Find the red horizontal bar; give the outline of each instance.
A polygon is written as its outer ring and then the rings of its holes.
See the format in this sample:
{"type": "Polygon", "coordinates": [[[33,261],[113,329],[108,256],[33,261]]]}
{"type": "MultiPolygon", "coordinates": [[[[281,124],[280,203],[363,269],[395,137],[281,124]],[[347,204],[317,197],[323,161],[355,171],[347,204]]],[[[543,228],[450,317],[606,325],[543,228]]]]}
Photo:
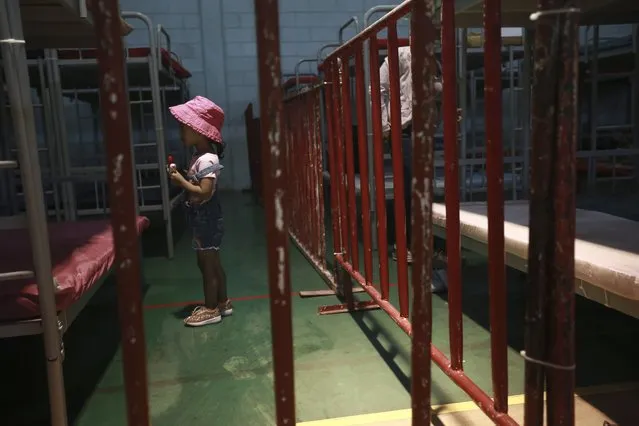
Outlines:
{"type": "MultiPolygon", "coordinates": [[[[438,348],[431,344],[431,355],[432,359],[443,372],[460,388],[469,395],[482,411],[492,420],[498,425],[505,426],[519,426],[509,415],[497,411],[494,406],[493,400],[462,371],[452,369],[450,361],[438,348]]],[[[410,322],[407,318],[402,318],[398,310],[389,302],[382,299],[380,294],[373,286],[368,284],[363,276],[358,272],[353,269],[351,264],[344,261],[342,255],[338,254],[334,257],[339,264],[366,292],[389,316],[409,337],[412,337],[412,327],[410,322]]]]}

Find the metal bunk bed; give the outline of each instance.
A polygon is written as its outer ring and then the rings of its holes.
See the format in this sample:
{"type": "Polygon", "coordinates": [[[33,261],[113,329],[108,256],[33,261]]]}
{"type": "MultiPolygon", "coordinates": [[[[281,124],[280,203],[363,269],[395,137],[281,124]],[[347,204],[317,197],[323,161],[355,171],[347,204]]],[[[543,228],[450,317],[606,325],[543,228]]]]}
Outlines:
{"type": "MultiPolygon", "coordinates": [[[[6,88],[11,108],[18,160],[0,158],[0,172],[19,170],[24,196],[25,214],[0,218],[0,293],[0,337],[34,334],[43,334],[47,370],[51,416],[50,423],[54,426],[67,426],[65,391],[62,365],[64,354],[62,337],[67,328],[99,286],[100,278],[110,270],[114,262],[114,233],[107,220],[73,222],[49,223],[42,181],[46,176],[41,173],[40,160],[25,47],[50,48],[57,45],[87,47],[95,40],[91,19],[82,0],[66,0],[50,1],[45,5],[19,0],[0,0],[0,44],[4,78],[2,89],[6,88]]],[[[147,218],[137,217],[132,233],[139,235],[150,223],[147,218]]],[[[122,35],[128,32],[128,27],[121,23],[122,35]]]]}
{"type": "MultiPolygon", "coordinates": [[[[48,214],[71,220],[84,216],[104,215],[109,212],[105,176],[103,135],[98,108],[99,98],[96,51],[90,48],[78,49],[64,48],[28,52],[32,86],[38,87],[49,117],[44,117],[48,136],[45,144],[41,149],[49,151],[52,171],[46,170],[51,179],[47,181],[50,198],[48,214]]],[[[170,185],[161,166],[169,153],[180,163],[187,162],[186,153],[179,140],[179,129],[167,115],[168,107],[185,101],[188,97],[187,80],[190,74],[171,50],[171,41],[168,33],[160,24],[156,27],[148,17],[138,12],[122,12],[124,21],[141,21],[146,35],[144,47],[132,47],[126,50],[127,73],[133,132],[135,136],[134,151],[137,195],[140,213],[161,212],[166,228],[167,256],[172,259],[174,250],[172,212],[181,198],[181,190],[170,185]]],[[[19,210],[20,206],[15,205],[12,210],[19,210]]]]}

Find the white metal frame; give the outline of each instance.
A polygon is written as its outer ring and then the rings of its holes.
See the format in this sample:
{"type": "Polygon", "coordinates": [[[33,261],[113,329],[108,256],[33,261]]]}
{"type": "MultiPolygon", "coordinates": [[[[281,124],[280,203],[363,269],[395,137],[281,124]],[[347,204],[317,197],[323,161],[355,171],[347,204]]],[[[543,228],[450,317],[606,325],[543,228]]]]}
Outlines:
{"type": "MultiPolygon", "coordinates": [[[[19,0],[0,0],[0,43],[9,99],[15,131],[19,163],[7,160],[6,166],[19,168],[25,193],[26,215],[31,243],[34,267],[34,271],[22,271],[23,274],[37,277],[47,370],[52,426],[63,426],[67,424],[67,419],[62,359],[62,340],[57,313],[55,297],[55,286],[53,278],[47,226],[47,214],[43,201],[44,194],[42,186],[40,165],[33,108],[29,87],[27,62],[19,0]]],[[[10,274],[0,274],[0,281],[14,277],[10,274]]]]}
{"type": "MultiPolygon", "coordinates": [[[[83,57],[80,49],[78,59],[59,58],[58,50],[49,49],[44,51],[44,58],[27,60],[31,71],[39,73],[41,94],[47,141],[45,150],[49,152],[51,169],[45,172],[48,195],[52,197],[47,213],[59,220],[75,220],[79,217],[108,214],[106,185],[106,168],[101,160],[105,154],[100,152],[103,146],[98,112],[99,94],[98,81],[92,82],[96,87],[84,88],[62,86],[66,74],[80,70],[97,70],[97,59],[83,57]],[[67,129],[67,120],[72,120],[79,139],[75,146],[95,151],[93,158],[82,154],[72,156],[70,133],[67,129]],[[92,120],[92,134],[87,137],[82,121],[92,120]],[[80,107],[93,109],[90,117],[82,117],[80,107]],[[73,110],[69,113],[69,102],[73,110]]],[[[178,78],[170,67],[165,67],[162,61],[162,49],[172,52],[170,34],[160,25],[155,26],[149,17],[138,12],[122,12],[122,19],[141,21],[148,36],[149,55],[145,57],[126,57],[129,78],[135,74],[138,80],[145,80],[142,86],[128,86],[132,110],[139,119],[140,127],[147,131],[141,137],[148,137],[148,141],[141,140],[135,141],[132,148],[137,186],[138,209],[140,213],[161,212],[164,220],[168,258],[174,257],[174,242],[172,220],[172,211],[181,201],[183,193],[169,183],[164,169],[168,151],[167,129],[169,93],[173,100],[171,104],[185,102],[188,96],[187,82],[178,78]]],[[[179,143],[176,132],[175,145],[171,152],[180,163],[188,161],[186,151],[179,143]]],[[[17,212],[21,210],[16,197],[6,197],[13,201],[12,211],[17,212]]],[[[7,186],[14,189],[17,181],[7,186]]],[[[171,52],[174,58],[179,61],[177,56],[171,52]]]]}

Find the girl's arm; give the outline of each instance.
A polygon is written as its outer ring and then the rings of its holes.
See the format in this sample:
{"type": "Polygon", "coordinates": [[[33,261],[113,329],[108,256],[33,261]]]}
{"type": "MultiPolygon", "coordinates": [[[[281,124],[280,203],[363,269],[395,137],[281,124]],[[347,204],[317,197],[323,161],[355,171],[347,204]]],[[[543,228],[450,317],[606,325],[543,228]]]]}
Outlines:
{"type": "Polygon", "coordinates": [[[181,185],[185,190],[189,192],[197,195],[203,198],[207,198],[213,195],[215,188],[215,178],[202,178],[200,181],[200,185],[195,185],[185,179],[182,181],[181,185]]]}
{"type": "Polygon", "coordinates": [[[215,178],[209,177],[200,179],[200,185],[195,185],[185,178],[176,170],[170,170],[169,175],[171,179],[180,186],[187,191],[191,193],[199,196],[203,198],[207,198],[213,195],[215,188],[215,178]]]}

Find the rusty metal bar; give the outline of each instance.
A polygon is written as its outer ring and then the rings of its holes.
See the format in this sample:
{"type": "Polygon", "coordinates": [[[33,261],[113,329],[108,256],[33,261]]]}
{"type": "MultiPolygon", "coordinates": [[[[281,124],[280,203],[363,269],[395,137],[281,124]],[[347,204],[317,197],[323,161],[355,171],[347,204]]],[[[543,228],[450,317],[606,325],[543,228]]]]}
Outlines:
{"type": "Polygon", "coordinates": [[[406,229],[406,211],[405,198],[402,138],[402,126],[399,75],[400,77],[397,35],[397,26],[396,21],[390,21],[387,28],[389,48],[388,57],[390,109],[390,130],[392,154],[395,226],[397,267],[398,289],[400,312],[403,317],[408,317],[409,313],[408,282],[408,254],[406,229]]]}
{"type": "Polygon", "coordinates": [[[553,201],[555,243],[553,260],[554,264],[552,280],[554,290],[549,294],[550,330],[550,364],[561,367],[547,369],[548,396],[547,401],[547,409],[548,423],[560,426],[573,426],[575,422],[575,295],[574,288],[575,266],[576,208],[576,157],[579,107],[577,102],[579,58],[579,37],[578,14],[571,12],[559,18],[557,28],[560,35],[558,58],[560,65],[556,86],[559,92],[556,98],[557,107],[553,110],[557,113],[555,143],[555,152],[552,169],[554,194],[553,201]]]}
{"type": "Polygon", "coordinates": [[[98,3],[94,1],[90,3],[97,40],[97,57],[100,86],[100,106],[106,143],[109,199],[115,251],[115,258],[120,325],[128,426],[146,426],[150,424],[147,377],[146,349],[143,318],[140,249],[136,223],[135,185],[131,147],[131,134],[122,37],[121,33],[119,4],[117,0],[103,0],[98,3]]]}
{"type": "Polygon", "coordinates": [[[574,254],[576,203],[576,159],[578,106],[577,99],[579,50],[578,45],[578,10],[570,7],[574,2],[542,0],[537,18],[535,45],[535,87],[540,90],[533,90],[533,135],[532,158],[533,171],[531,181],[529,270],[533,272],[530,277],[526,316],[527,328],[526,343],[526,391],[525,421],[528,425],[543,424],[543,395],[544,373],[547,387],[547,423],[554,425],[570,426],[575,424],[574,390],[575,386],[574,273],[574,254]],[[562,13],[544,14],[545,10],[562,11],[562,13]]]}
{"type": "MultiPolygon", "coordinates": [[[[431,422],[431,359],[432,331],[432,294],[431,290],[433,250],[432,217],[434,162],[434,133],[436,125],[435,91],[433,82],[435,58],[434,52],[436,33],[433,23],[434,7],[434,0],[414,0],[411,12],[411,36],[412,40],[411,63],[413,94],[413,171],[412,206],[413,236],[412,244],[414,260],[412,275],[413,303],[411,324],[414,332],[412,337],[411,376],[412,426],[429,426],[431,422]]],[[[388,35],[391,46],[396,42],[396,32],[389,29],[388,35]]]]}
{"type": "MultiPolygon", "coordinates": [[[[340,219],[339,223],[340,227],[340,239],[341,243],[339,252],[344,254],[345,258],[350,260],[348,230],[349,225],[347,216],[348,212],[346,190],[346,177],[344,171],[344,137],[342,117],[341,111],[344,107],[344,103],[340,96],[340,88],[343,83],[338,59],[326,60],[332,71],[332,80],[331,82],[334,87],[332,92],[333,98],[332,111],[334,114],[333,129],[334,143],[334,150],[336,169],[331,174],[331,185],[337,185],[338,199],[338,210],[340,219]]],[[[350,105],[345,106],[350,108],[350,105]]]]}
{"type": "Polygon", "coordinates": [[[454,2],[445,2],[442,5],[441,39],[442,47],[443,97],[445,173],[445,184],[449,190],[445,192],[446,214],[446,246],[448,285],[449,325],[449,335],[451,359],[451,366],[453,370],[463,370],[463,330],[462,307],[461,254],[460,215],[459,172],[458,131],[457,93],[455,9],[454,2]]]}
{"type": "Polygon", "coordinates": [[[283,107],[280,80],[281,71],[279,29],[279,9],[277,0],[255,0],[254,5],[256,16],[256,35],[258,55],[260,95],[261,129],[263,145],[264,171],[264,203],[266,220],[272,339],[276,422],[277,426],[292,425],[296,422],[295,410],[293,342],[290,271],[288,247],[288,211],[285,207],[285,199],[287,191],[287,178],[286,174],[287,162],[285,141],[283,137],[282,115],[283,107]]]}
{"type": "Polygon", "coordinates": [[[502,129],[501,52],[501,0],[484,0],[484,29],[485,37],[484,56],[485,78],[484,84],[485,102],[486,156],[487,181],[488,249],[490,297],[491,361],[494,399],[495,409],[499,412],[508,413],[508,402],[507,321],[507,292],[505,280],[504,237],[503,152],[502,129]]]}
{"type": "MultiPolygon", "coordinates": [[[[478,386],[473,381],[466,373],[460,370],[453,370],[450,366],[450,360],[437,348],[431,344],[430,349],[432,361],[462,390],[471,397],[478,406],[496,425],[505,426],[517,426],[516,422],[506,414],[496,411],[491,397],[478,386]]],[[[413,329],[409,320],[401,316],[398,310],[389,302],[383,299],[380,293],[371,285],[367,285],[365,278],[358,272],[353,269],[351,264],[339,254],[335,256],[336,261],[365,291],[371,298],[409,337],[413,338],[413,329]]]]}
{"type": "Polygon", "coordinates": [[[375,43],[376,35],[372,35],[369,44],[369,64],[371,99],[371,115],[373,138],[373,159],[375,194],[375,206],[377,213],[377,234],[381,298],[388,301],[389,295],[389,278],[388,255],[387,224],[384,167],[384,161],[381,113],[381,103],[379,61],[379,53],[375,43]]]}
{"type": "Polygon", "coordinates": [[[364,255],[364,273],[367,283],[371,283],[373,279],[372,239],[371,218],[370,208],[371,208],[369,177],[369,167],[368,160],[369,154],[367,136],[366,97],[366,93],[364,69],[364,44],[360,43],[354,47],[355,63],[356,109],[357,116],[358,134],[359,171],[361,187],[361,207],[364,255]]]}
{"type": "Polygon", "coordinates": [[[354,268],[359,271],[359,244],[357,232],[356,197],[354,167],[354,153],[352,127],[351,86],[349,67],[349,58],[343,58],[340,65],[341,80],[341,92],[342,106],[341,108],[346,160],[347,202],[347,215],[349,227],[350,244],[346,246],[350,251],[350,258],[354,268]]]}
{"type": "Polygon", "coordinates": [[[318,252],[320,268],[326,268],[326,245],[325,222],[325,207],[323,177],[323,145],[321,131],[321,88],[317,88],[313,93],[314,104],[312,113],[314,129],[314,138],[315,156],[314,160],[316,187],[318,202],[317,206],[318,228],[317,230],[319,242],[318,252]]]}
{"type": "Polygon", "coordinates": [[[337,89],[337,85],[332,83],[335,79],[332,67],[327,65],[325,73],[325,80],[330,83],[325,86],[325,108],[324,112],[327,124],[328,161],[328,165],[330,176],[331,214],[332,229],[333,253],[337,253],[341,251],[341,242],[339,206],[339,197],[337,179],[332,176],[338,173],[337,168],[335,135],[336,131],[334,121],[334,113],[335,105],[333,91],[337,89]]]}

